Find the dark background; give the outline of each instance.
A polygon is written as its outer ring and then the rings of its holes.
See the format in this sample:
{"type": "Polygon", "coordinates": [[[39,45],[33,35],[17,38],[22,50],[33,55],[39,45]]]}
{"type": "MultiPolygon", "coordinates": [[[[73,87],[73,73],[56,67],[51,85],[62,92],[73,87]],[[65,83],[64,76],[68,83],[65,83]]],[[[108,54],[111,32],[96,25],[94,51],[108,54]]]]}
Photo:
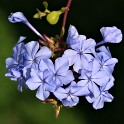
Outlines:
{"type": "MultiPolygon", "coordinates": [[[[43,11],[44,9],[42,4],[43,0],[1,0],[0,3],[0,124],[45,124],[78,124],[123,124],[124,122],[124,70],[123,72],[124,66],[124,58],[123,60],[124,52],[124,45],[123,41],[119,44],[110,44],[110,48],[113,57],[118,58],[119,61],[115,68],[115,70],[113,74],[115,78],[115,85],[110,91],[114,97],[113,103],[105,103],[104,109],[98,110],[94,110],[91,104],[88,103],[84,98],[80,99],[80,103],[76,107],[72,108],[62,108],[59,118],[56,121],[54,110],[52,105],[45,105],[40,102],[35,96],[35,91],[25,90],[21,94],[17,89],[17,82],[14,82],[4,76],[6,72],[5,65],[5,59],[11,56],[13,47],[17,41],[20,36],[26,36],[28,40],[38,40],[38,37],[28,28],[23,24],[19,23],[13,24],[7,21],[8,15],[12,12],[20,11],[24,13],[24,14],[35,28],[42,34],[44,33],[50,36],[55,36],[55,34],[60,34],[62,18],[62,15],[58,24],[54,26],[49,25],[45,18],[41,20],[33,19],[32,17],[36,12],[36,8],[37,8],[43,11]]],[[[99,42],[102,38],[99,29],[104,26],[116,26],[121,29],[123,34],[124,28],[124,1],[122,0],[72,0],[72,2],[67,20],[66,31],[66,37],[67,33],[68,27],[71,24],[76,26],[80,34],[83,34],[87,36],[87,38],[92,38],[99,42]]],[[[57,10],[66,5],[67,0],[47,0],[49,4],[49,10],[57,10]]]]}

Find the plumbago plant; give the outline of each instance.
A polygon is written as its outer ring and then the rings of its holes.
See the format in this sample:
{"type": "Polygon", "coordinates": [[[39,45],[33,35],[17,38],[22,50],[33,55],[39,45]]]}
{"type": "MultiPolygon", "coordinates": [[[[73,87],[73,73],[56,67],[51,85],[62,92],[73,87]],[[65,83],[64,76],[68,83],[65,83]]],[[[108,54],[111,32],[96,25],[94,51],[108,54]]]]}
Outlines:
{"type": "Polygon", "coordinates": [[[101,42],[96,43],[94,39],[87,39],[85,35],[80,35],[77,30],[75,26],[70,25],[65,43],[63,38],[65,31],[65,27],[68,11],[72,0],[68,0],[66,7],[61,8],[61,10],[57,11],[49,11],[47,8],[48,6],[47,2],[44,2],[45,10],[44,12],[39,11],[34,16],[34,18],[40,18],[47,15],[47,21],[51,24],[56,24],[59,18],[60,14],[64,13],[64,16],[62,26],[61,33],[55,37],[50,38],[46,35],[41,35],[29,22],[23,14],[24,13],[18,12],[12,13],[8,18],[11,23],[21,22],[25,24],[35,32],[40,38],[38,41],[31,41],[25,44],[24,41],[26,37],[21,36],[16,44],[13,49],[13,53],[11,57],[6,59],[6,67],[8,72],[4,75],[11,78],[10,79],[18,82],[18,90],[22,92],[22,86],[23,86],[31,90],[37,90],[36,97],[44,103],[53,103],[56,111],[56,117],[58,117],[61,106],[70,107],[76,106],[79,102],[79,98],[81,99],[83,95],[89,103],[92,103],[94,109],[99,109],[103,108],[105,102],[110,102],[113,100],[113,96],[108,92],[110,88],[114,85],[114,78],[112,75],[115,65],[118,61],[117,59],[112,57],[111,53],[108,46],[104,46],[104,44],[109,43],[119,43],[122,39],[122,35],[121,30],[114,26],[112,27],[103,27],[100,29],[103,39],[101,42]]]}

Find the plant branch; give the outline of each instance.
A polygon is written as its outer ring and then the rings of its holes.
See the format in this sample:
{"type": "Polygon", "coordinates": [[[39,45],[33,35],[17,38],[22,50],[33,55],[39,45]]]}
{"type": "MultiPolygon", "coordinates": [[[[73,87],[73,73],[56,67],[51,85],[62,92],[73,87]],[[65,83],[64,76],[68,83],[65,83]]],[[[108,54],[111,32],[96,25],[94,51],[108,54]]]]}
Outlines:
{"type": "Polygon", "coordinates": [[[65,31],[65,26],[68,13],[72,0],[68,0],[68,2],[66,6],[66,10],[65,11],[63,20],[62,24],[61,35],[63,38],[65,31]]]}

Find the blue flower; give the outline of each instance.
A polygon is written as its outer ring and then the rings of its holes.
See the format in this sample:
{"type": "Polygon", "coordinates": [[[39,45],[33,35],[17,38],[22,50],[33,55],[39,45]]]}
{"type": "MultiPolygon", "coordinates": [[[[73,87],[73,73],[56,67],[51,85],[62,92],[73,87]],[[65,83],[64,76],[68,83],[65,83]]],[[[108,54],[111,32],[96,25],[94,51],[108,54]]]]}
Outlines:
{"type": "MultiPolygon", "coordinates": [[[[69,62],[69,66],[73,65],[73,69],[77,72],[79,72],[79,70],[83,68],[87,68],[89,63],[93,58],[93,54],[95,54],[95,46],[96,44],[94,40],[92,39],[88,39],[86,40],[83,35],[81,35],[77,38],[73,39],[75,38],[73,38],[75,35],[73,30],[77,30],[74,27],[70,29],[68,30],[71,30],[72,29],[72,36],[71,33],[69,33],[69,35],[67,39],[67,42],[69,42],[69,44],[72,49],[65,50],[64,55],[63,53],[63,57],[67,58],[69,62]]],[[[68,31],[70,32],[71,32],[71,31],[68,31]]],[[[77,33],[76,34],[77,36],[77,33]]]]}
{"type": "Polygon", "coordinates": [[[23,61],[24,48],[23,50],[24,46],[24,43],[22,41],[26,38],[24,37],[20,37],[20,38],[18,42],[13,49],[13,53],[12,57],[6,59],[6,67],[8,71],[9,72],[5,74],[5,76],[10,77],[11,81],[12,80],[18,81],[18,88],[21,92],[22,90],[22,85],[23,83],[26,87],[25,83],[25,79],[23,75],[23,70],[22,70],[24,66],[23,63],[24,59],[23,61]]]}
{"type": "Polygon", "coordinates": [[[26,38],[24,37],[20,37],[20,40],[19,38],[18,42],[13,49],[13,53],[12,57],[6,59],[6,68],[9,69],[15,67],[19,65],[23,65],[23,60],[24,48],[23,50],[24,46],[24,43],[21,42],[26,38]]]}
{"type": "Polygon", "coordinates": [[[10,79],[18,82],[18,86],[17,88],[21,93],[23,91],[22,87],[23,85],[27,88],[28,88],[26,84],[25,85],[26,80],[24,76],[23,77],[23,72],[21,67],[17,66],[19,67],[15,67],[8,70],[8,71],[9,72],[4,75],[11,78],[10,79]]]}
{"type": "Polygon", "coordinates": [[[97,55],[97,61],[98,59],[100,69],[106,70],[107,71],[112,74],[112,73],[114,69],[115,64],[119,61],[115,58],[112,58],[111,54],[109,50],[108,48],[107,50],[107,48],[103,46],[97,49],[97,51],[98,51],[96,55],[97,55]]]}
{"type": "Polygon", "coordinates": [[[70,106],[68,107],[76,106],[78,104],[79,100],[80,99],[76,96],[79,96],[79,92],[81,89],[81,87],[78,87],[76,84],[76,82],[72,81],[69,87],[65,88],[59,87],[54,93],[54,94],[57,98],[58,99],[61,101],[64,106],[70,106]]]}
{"type": "Polygon", "coordinates": [[[66,85],[70,83],[70,82],[74,80],[74,78],[73,74],[71,70],[67,70],[69,69],[69,63],[67,59],[63,58],[57,58],[55,61],[55,66],[53,63],[50,59],[44,60],[48,68],[49,69],[44,72],[47,76],[46,81],[48,82],[52,80],[56,85],[58,87],[64,85],[62,84],[66,85]]]}
{"type": "Polygon", "coordinates": [[[83,79],[79,81],[78,84],[79,85],[84,87],[86,91],[88,90],[92,93],[94,97],[97,97],[99,94],[99,87],[103,87],[107,84],[110,79],[108,73],[105,73],[107,72],[103,70],[99,70],[98,65],[97,67],[98,63],[94,58],[92,70],[93,71],[83,70],[81,72],[81,77],[80,75],[79,79],[83,79]]]}
{"type": "MultiPolygon", "coordinates": [[[[95,97],[91,94],[86,96],[86,98],[89,103],[93,103],[93,108],[98,109],[100,109],[104,107],[104,102],[111,102],[112,101],[114,97],[109,93],[108,94],[108,90],[114,85],[110,85],[110,82],[107,82],[109,83],[105,85],[107,86],[101,87],[99,88],[98,93],[99,95],[96,97],[95,97]],[[108,86],[109,84],[109,88],[108,86]]],[[[112,80],[113,82],[113,79],[112,80]]]]}
{"type": "Polygon", "coordinates": [[[67,58],[69,61],[69,63],[70,67],[72,64],[74,69],[77,73],[80,69],[84,68],[87,68],[90,61],[92,61],[93,57],[92,53],[93,55],[95,52],[95,41],[91,39],[86,39],[88,40],[83,40],[85,41],[77,42],[75,45],[75,49],[73,46],[73,49],[69,49],[65,51],[63,57],[67,58]]]}
{"type": "Polygon", "coordinates": [[[30,90],[33,90],[38,89],[36,95],[37,98],[43,101],[47,98],[49,97],[51,91],[52,93],[54,91],[56,87],[54,83],[52,81],[46,82],[45,79],[47,76],[46,74],[45,76],[45,73],[39,70],[39,71],[35,69],[32,68],[31,71],[31,78],[29,78],[26,82],[26,83],[30,90]]]}
{"type": "Polygon", "coordinates": [[[44,46],[41,48],[39,47],[39,43],[36,41],[32,41],[28,43],[25,45],[25,47],[24,60],[24,64],[25,68],[33,68],[31,67],[36,68],[38,68],[39,64],[42,58],[43,59],[47,59],[51,57],[52,55],[52,51],[48,48],[44,46]]]}
{"type": "Polygon", "coordinates": [[[103,41],[106,42],[113,43],[117,43],[121,42],[122,38],[122,34],[121,30],[114,26],[112,27],[102,27],[100,30],[101,33],[103,37],[103,41]]]}

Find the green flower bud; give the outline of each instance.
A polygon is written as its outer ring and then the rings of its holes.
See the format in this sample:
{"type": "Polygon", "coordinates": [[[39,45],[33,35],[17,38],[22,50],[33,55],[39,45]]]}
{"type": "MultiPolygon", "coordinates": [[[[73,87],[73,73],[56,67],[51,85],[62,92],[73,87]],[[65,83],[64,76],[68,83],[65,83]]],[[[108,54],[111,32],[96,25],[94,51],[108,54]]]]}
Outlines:
{"type": "Polygon", "coordinates": [[[43,4],[45,8],[45,12],[44,10],[45,13],[50,13],[50,11],[46,8],[48,8],[48,4],[45,0],[43,3],[43,4]]]}
{"type": "Polygon", "coordinates": [[[52,25],[56,24],[58,21],[60,16],[65,10],[64,6],[63,8],[60,9],[62,10],[57,11],[53,11],[48,14],[47,17],[47,21],[52,25]]]}

